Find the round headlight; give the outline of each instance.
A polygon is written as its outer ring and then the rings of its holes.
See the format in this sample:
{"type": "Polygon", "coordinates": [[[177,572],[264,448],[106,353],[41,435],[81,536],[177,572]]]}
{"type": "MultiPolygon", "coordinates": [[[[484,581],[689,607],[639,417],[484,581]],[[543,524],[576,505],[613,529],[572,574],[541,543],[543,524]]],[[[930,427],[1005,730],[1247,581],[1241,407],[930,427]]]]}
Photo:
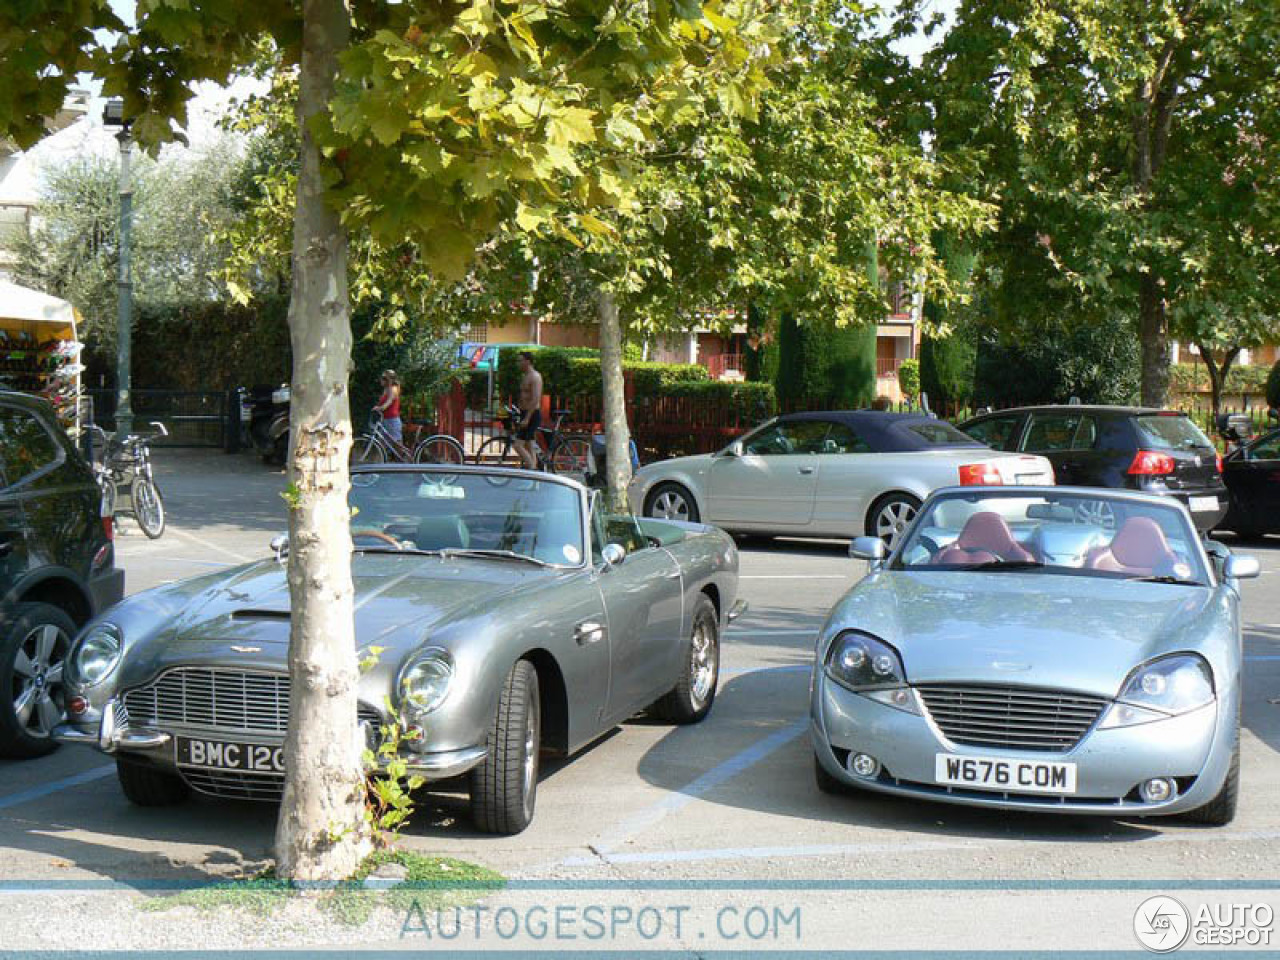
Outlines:
{"type": "Polygon", "coordinates": [[[448,652],[438,648],[432,648],[418,654],[408,661],[401,671],[397,685],[403,710],[414,717],[421,717],[437,709],[447,696],[454,673],[453,661],[448,652]]]}
{"type": "Polygon", "coordinates": [[[73,684],[84,686],[94,686],[106,678],[117,667],[122,655],[122,634],[118,627],[109,623],[100,623],[90,628],[80,639],[68,662],[69,678],[73,684]]]}

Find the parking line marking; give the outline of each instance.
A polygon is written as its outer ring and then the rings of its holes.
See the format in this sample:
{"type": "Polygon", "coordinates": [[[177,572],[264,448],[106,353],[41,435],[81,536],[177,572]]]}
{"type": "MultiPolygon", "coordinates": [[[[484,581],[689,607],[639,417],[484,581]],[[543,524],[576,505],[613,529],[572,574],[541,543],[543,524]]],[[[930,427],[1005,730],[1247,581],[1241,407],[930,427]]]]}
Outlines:
{"type": "Polygon", "coordinates": [[[173,527],[169,527],[169,532],[178,537],[189,541],[206,548],[228,556],[241,563],[250,562],[251,559],[215,543],[173,527]]]}
{"type": "Polygon", "coordinates": [[[1280,655],[1246,655],[1244,658],[1245,661],[1280,661],[1280,655]]]}
{"type": "Polygon", "coordinates": [[[819,628],[815,627],[810,629],[779,629],[747,630],[731,629],[726,632],[726,638],[758,636],[803,636],[816,637],[819,628]]]}
{"type": "Polygon", "coordinates": [[[152,560],[167,563],[172,562],[195,565],[208,566],[222,568],[228,568],[235,565],[227,562],[164,556],[154,557],[143,554],[121,554],[119,559],[132,560],[152,560]]]}
{"type": "Polygon", "coordinates": [[[824,575],[820,574],[808,575],[745,575],[739,574],[739,580],[836,580],[834,579],[845,580],[852,578],[847,575],[824,575]]]}
{"type": "Polygon", "coordinates": [[[721,668],[720,677],[734,677],[766,672],[808,672],[812,669],[811,665],[801,664],[791,665],[762,666],[731,668],[721,668]]]}
{"type": "Polygon", "coordinates": [[[22,805],[71,787],[82,785],[115,773],[117,767],[113,764],[96,768],[14,794],[0,798],[0,809],[22,805]]]}
{"type": "Polygon", "coordinates": [[[628,818],[593,845],[607,859],[611,850],[624,843],[635,835],[655,825],[669,815],[680,810],[711,790],[738,775],[805,733],[808,728],[808,719],[789,724],[769,735],[703,774],[676,792],[671,792],[649,807],[628,818]]]}

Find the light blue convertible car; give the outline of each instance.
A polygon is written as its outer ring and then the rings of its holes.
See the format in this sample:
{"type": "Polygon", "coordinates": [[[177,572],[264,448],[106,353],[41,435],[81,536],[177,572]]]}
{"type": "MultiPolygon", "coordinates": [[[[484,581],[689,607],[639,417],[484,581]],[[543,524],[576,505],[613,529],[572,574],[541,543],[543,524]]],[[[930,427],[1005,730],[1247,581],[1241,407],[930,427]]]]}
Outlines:
{"type": "Polygon", "coordinates": [[[817,642],[810,722],[819,787],[833,793],[849,787],[975,806],[1117,816],[1183,814],[1202,823],[1225,824],[1234,817],[1238,792],[1242,648],[1238,580],[1259,575],[1258,561],[1201,541],[1185,508],[1167,498],[1138,493],[1072,488],[954,488],[934,493],[892,554],[874,537],[856,540],[850,552],[870,562],[871,571],[837,603],[817,642]],[[1095,518],[1113,514],[1116,522],[1102,526],[1095,518]]]}

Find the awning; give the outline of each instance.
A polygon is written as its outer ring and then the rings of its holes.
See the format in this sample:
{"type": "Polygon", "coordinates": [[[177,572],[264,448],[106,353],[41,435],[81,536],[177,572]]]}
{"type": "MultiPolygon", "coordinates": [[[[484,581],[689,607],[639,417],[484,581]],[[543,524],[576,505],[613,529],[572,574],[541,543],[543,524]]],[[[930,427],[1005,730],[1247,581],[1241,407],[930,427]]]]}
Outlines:
{"type": "Polygon", "coordinates": [[[8,282],[0,281],[0,320],[10,320],[54,324],[64,326],[74,326],[76,318],[71,304],[58,298],[8,282]]]}

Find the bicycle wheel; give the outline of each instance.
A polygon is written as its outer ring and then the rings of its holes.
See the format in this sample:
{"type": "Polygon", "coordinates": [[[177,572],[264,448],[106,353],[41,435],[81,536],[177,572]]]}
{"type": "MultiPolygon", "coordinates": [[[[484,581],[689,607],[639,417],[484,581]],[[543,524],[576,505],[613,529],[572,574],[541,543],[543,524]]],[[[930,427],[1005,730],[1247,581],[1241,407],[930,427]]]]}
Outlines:
{"type": "Polygon", "coordinates": [[[498,436],[486,441],[479,449],[475,456],[474,461],[477,465],[512,467],[522,467],[525,463],[516,451],[510,438],[505,436],[498,436]]]}
{"type": "Polygon", "coordinates": [[[413,458],[416,463],[439,463],[460,464],[464,463],[465,457],[462,445],[452,436],[442,434],[430,436],[416,447],[413,458]]]}
{"type": "Polygon", "coordinates": [[[136,477],[131,487],[131,496],[134,516],[143,532],[149,539],[157,539],[163,534],[165,527],[165,511],[160,493],[153,480],[146,477],[136,477]]]}
{"type": "Polygon", "coordinates": [[[386,453],[382,446],[372,435],[364,434],[354,439],[349,456],[349,466],[355,466],[365,464],[383,464],[386,460],[386,453]]]}
{"type": "Polygon", "coordinates": [[[559,439],[552,450],[549,463],[552,473],[584,482],[590,463],[590,441],[584,436],[568,436],[559,439]]]}

